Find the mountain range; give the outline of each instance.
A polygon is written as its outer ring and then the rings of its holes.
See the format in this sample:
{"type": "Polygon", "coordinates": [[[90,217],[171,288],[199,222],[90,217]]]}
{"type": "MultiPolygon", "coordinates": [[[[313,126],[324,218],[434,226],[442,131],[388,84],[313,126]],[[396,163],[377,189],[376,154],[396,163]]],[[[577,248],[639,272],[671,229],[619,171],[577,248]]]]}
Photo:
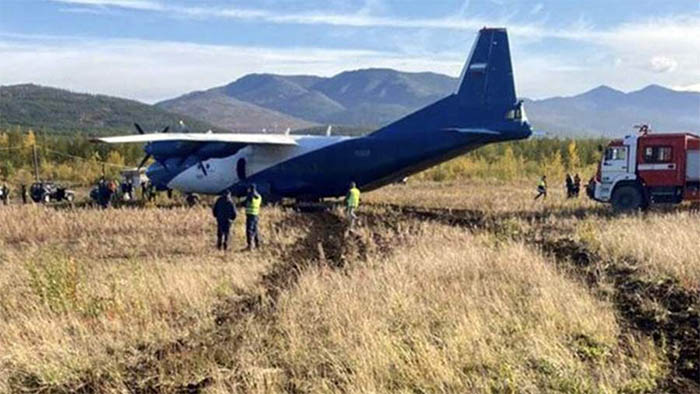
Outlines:
{"type": "MultiPolygon", "coordinates": [[[[453,92],[459,82],[456,78],[434,73],[410,73],[387,69],[366,69],[344,72],[329,78],[306,75],[249,74],[229,84],[193,93],[159,103],[159,107],[203,120],[226,129],[269,129],[282,130],[287,128],[308,127],[307,123],[352,125],[371,129],[389,123],[453,92]],[[251,114],[242,118],[239,114],[251,114]]],[[[533,126],[552,135],[617,136],[627,134],[635,124],[649,123],[655,130],[700,132],[700,93],[676,91],[657,85],[651,85],[639,90],[626,93],[603,85],[581,94],[568,97],[556,97],[540,100],[525,100],[527,113],[533,126]]]]}
{"type": "MultiPolygon", "coordinates": [[[[256,132],[281,132],[289,128],[300,132],[323,133],[327,124],[334,124],[334,133],[362,133],[391,122],[454,92],[458,82],[456,78],[434,73],[410,73],[387,69],[365,69],[344,72],[332,77],[301,75],[249,74],[226,85],[190,93],[152,105],[108,96],[74,93],[64,90],[33,85],[0,86],[0,125],[17,125],[66,132],[76,131],[97,134],[130,132],[133,122],[139,122],[149,131],[176,124],[182,118],[193,132],[210,129],[256,132]]],[[[700,133],[700,93],[677,91],[657,85],[652,85],[627,93],[603,85],[578,95],[537,100],[525,99],[525,108],[533,128],[557,136],[575,136],[616,137],[629,133],[636,124],[647,123],[656,131],[687,131],[700,133]]]]}
{"type": "MultiPolygon", "coordinates": [[[[236,128],[241,121],[231,121],[231,114],[241,112],[242,103],[255,105],[259,108],[290,116],[271,122],[277,125],[274,129],[286,129],[304,121],[319,124],[333,124],[374,127],[388,123],[443,97],[455,87],[456,79],[435,73],[409,73],[388,69],[369,69],[344,72],[330,78],[303,75],[291,76],[268,74],[253,74],[247,75],[227,85],[189,94],[156,104],[161,108],[196,117],[198,109],[221,101],[224,97],[234,99],[228,109],[202,118],[221,127],[236,128]]],[[[274,125],[268,122],[268,128],[274,125]]]]}

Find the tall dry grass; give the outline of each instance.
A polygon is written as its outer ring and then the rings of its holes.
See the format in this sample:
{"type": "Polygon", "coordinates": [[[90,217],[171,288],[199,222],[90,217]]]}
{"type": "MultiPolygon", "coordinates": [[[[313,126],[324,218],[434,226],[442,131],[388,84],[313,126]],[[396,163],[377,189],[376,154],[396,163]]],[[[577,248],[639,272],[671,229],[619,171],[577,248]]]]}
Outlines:
{"type": "Polygon", "coordinates": [[[683,211],[679,209],[674,212],[656,212],[620,217],[608,220],[591,219],[578,226],[577,235],[605,256],[618,259],[632,258],[637,266],[648,274],[658,277],[670,276],[679,280],[690,289],[700,290],[700,214],[696,211],[683,211]]]}
{"type": "Polygon", "coordinates": [[[549,179],[549,195],[547,199],[535,201],[536,191],[536,181],[508,181],[472,179],[467,180],[444,182],[433,182],[409,180],[408,184],[401,184],[391,185],[362,195],[363,201],[371,203],[388,203],[436,208],[469,209],[481,210],[486,213],[518,212],[522,213],[585,208],[601,207],[588,199],[583,191],[578,199],[566,199],[563,181],[549,179]]]}
{"type": "MultiPolygon", "coordinates": [[[[90,377],[108,385],[122,380],[125,366],[142,351],[196,334],[213,325],[212,308],[219,299],[253,291],[261,273],[266,270],[278,246],[291,245],[299,234],[293,227],[281,233],[272,226],[286,216],[281,210],[266,209],[262,224],[263,238],[271,247],[262,251],[248,254],[234,252],[244,246],[243,223],[239,220],[234,231],[233,251],[225,254],[214,250],[215,224],[208,209],[88,210],[57,210],[34,206],[0,208],[0,377],[0,391],[7,392],[12,381],[14,389],[28,385],[35,388],[76,384],[90,377]]],[[[189,373],[196,375],[200,366],[193,359],[189,373]]]]}
{"type": "MultiPolygon", "coordinates": [[[[88,381],[100,392],[128,392],[128,379],[158,383],[160,391],[173,391],[179,385],[211,378],[210,392],[395,392],[547,392],[645,392],[665,373],[663,354],[648,341],[630,336],[618,325],[612,305],[598,299],[530,247],[497,235],[473,235],[460,229],[406,219],[401,223],[365,223],[352,236],[332,238],[351,254],[344,268],[302,263],[318,253],[324,229],[292,212],[266,207],[263,218],[264,250],[250,254],[233,252],[226,255],[213,250],[214,224],[208,208],[185,209],[57,210],[31,206],[0,209],[0,392],[24,389],[72,389],[88,381]],[[299,270],[300,280],[282,288],[275,302],[266,298],[264,274],[281,264],[299,270]],[[216,316],[224,311],[236,318],[217,325],[216,316]],[[233,300],[236,311],[220,308],[221,303],[233,300]],[[257,299],[260,305],[237,304],[240,300],[257,299]]],[[[366,194],[364,200],[483,210],[487,213],[567,209],[586,206],[587,202],[556,202],[554,198],[538,206],[531,204],[531,190],[521,184],[470,183],[466,184],[408,184],[366,194]]],[[[233,233],[236,245],[243,247],[243,222],[239,220],[233,233]]],[[[546,225],[571,227],[571,220],[554,217],[546,225]]]]}
{"type": "MultiPolygon", "coordinates": [[[[241,355],[245,369],[236,381],[245,381],[250,392],[298,391],[309,392],[640,392],[653,389],[656,379],[664,373],[660,354],[649,341],[625,335],[616,321],[613,306],[596,299],[577,283],[570,280],[539,254],[523,244],[497,241],[487,236],[474,236],[464,231],[432,224],[425,225],[421,235],[387,259],[356,262],[348,270],[334,271],[322,267],[307,271],[293,290],[283,294],[273,319],[255,323],[250,329],[249,343],[241,355]]],[[[223,392],[231,388],[222,383],[218,388],[223,392]]]]}

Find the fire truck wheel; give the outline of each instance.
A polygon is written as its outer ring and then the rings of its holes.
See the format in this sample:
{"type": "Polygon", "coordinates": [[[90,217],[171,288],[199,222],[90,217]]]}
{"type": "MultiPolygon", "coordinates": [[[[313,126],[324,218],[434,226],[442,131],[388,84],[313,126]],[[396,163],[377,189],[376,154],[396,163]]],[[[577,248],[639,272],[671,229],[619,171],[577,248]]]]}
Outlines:
{"type": "Polygon", "coordinates": [[[611,200],[613,208],[615,212],[629,212],[635,210],[640,209],[644,203],[642,195],[639,189],[633,186],[621,186],[615,190],[611,200]]]}

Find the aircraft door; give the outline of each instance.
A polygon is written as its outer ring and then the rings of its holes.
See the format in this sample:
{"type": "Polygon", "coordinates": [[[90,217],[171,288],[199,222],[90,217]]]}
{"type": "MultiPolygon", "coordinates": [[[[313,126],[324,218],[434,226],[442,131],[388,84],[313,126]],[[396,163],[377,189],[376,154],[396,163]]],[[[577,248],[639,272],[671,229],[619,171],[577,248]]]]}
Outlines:
{"type": "Polygon", "coordinates": [[[246,168],[246,159],[244,158],[239,158],[237,162],[236,167],[236,171],[239,181],[244,181],[247,179],[246,168]]]}

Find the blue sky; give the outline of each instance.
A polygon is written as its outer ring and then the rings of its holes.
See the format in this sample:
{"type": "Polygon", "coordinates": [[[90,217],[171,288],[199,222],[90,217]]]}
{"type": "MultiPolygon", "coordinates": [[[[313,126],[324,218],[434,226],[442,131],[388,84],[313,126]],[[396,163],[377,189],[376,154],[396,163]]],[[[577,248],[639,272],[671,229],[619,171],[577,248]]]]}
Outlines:
{"type": "Polygon", "coordinates": [[[0,0],[0,85],[30,82],[87,92],[109,94],[151,102],[226,83],[251,72],[329,75],[354,68],[390,67],[408,71],[434,71],[457,77],[478,29],[483,26],[504,26],[509,29],[518,94],[534,98],[575,94],[604,83],[626,91],[655,83],[679,89],[700,90],[700,0],[587,0],[532,0],[365,0],[361,1],[319,0],[248,0],[0,0]]]}

